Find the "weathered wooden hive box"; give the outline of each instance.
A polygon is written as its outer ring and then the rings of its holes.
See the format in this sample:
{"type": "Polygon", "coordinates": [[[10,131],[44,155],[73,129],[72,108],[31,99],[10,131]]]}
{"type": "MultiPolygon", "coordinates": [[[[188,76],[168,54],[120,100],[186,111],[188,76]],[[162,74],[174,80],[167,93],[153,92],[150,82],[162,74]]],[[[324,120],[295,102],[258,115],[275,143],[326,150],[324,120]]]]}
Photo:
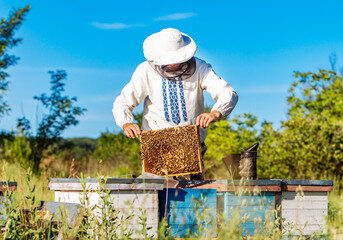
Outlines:
{"type": "Polygon", "coordinates": [[[46,212],[50,212],[54,217],[55,222],[56,221],[60,221],[66,223],[71,227],[77,227],[80,223],[82,220],[82,216],[83,210],[81,205],[76,203],[58,202],[51,202],[41,201],[41,205],[36,209],[44,214],[46,214],[46,212]]]}
{"type": "Polygon", "coordinates": [[[328,212],[328,194],[333,188],[333,181],[327,180],[282,180],[282,191],[278,195],[277,202],[280,207],[280,216],[282,219],[281,224],[283,229],[285,229],[287,235],[319,235],[326,234],[326,220],[328,212]]]}
{"type": "Polygon", "coordinates": [[[143,163],[143,170],[146,172],[162,176],[166,175],[169,176],[174,176],[188,174],[193,174],[202,172],[201,155],[200,148],[201,150],[199,126],[195,125],[191,125],[189,126],[179,127],[153,131],[143,131],[140,136],[141,146],[141,155],[143,163]]]}
{"type": "Polygon", "coordinates": [[[271,222],[275,220],[276,199],[276,195],[281,189],[281,181],[277,180],[261,180],[238,181],[238,180],[233,181],[229,180],[227,185],[228,187],[227,191],[222,194],[222,208],[226,218],[229,219],[236,215],[243,217],[243,223],[242,227],[244,236],[253,236],[256,234],[268,235],[265,226],[267,222],[271,222]]]}
{"type": "Polygon", "coordinates": [[[188,238],[200,235],[204,237],[208,237],[210,239],[216,236],[217,218],[217,189],[182,189],[170,188],[160,192],[160,209],[161,219],[166,216],[171,235],[176,238],[188,238]]]}
{"type": "Polygon", "coordinates": [[[230,221],[235,216],[243,219],[242,224],[243,236],[254,236],[257,232],[260,234],[264,234],[264,226],[266,222],[272,221],[275,219],[276,199],[277,193],[281,191],[281,180],[251,180],[247,181],[231,180],[203,180],[201,181],[181,181],[179,185],[180,188],[202,189],[211,189],[216,190],[217,196],[217,217],[221,224],[226,221],[230,221]]]}
{"type": "Polygon", "coordinates": [[[4,221],[5,219],[4,209],[5,205],[5,192],[8,191],[15,191],[17,187],[17,183],[15,182],[0,181],[0,224],[1,226],[1,221],[4,221]]]}
{"type": "Polygon", "coordinates": [[[274,221],[276,211],[281,219],[280,228],[285,232],[286,230],[286,236],[295,236],[304,235],[309,236],[326,234],[325,224],[328,212],[328,192],[332,191],[333,182],[326,180],[289,180],[285,179],[265,180],[255,180],[244,181],[234,180],[223,180],[181,181],[178,186],[183,189],[215,189],[217,192],[217,216],[220,217],[219,213],[223,213],[226,220],[230,221],[231,217],[237,214],[244,217],[244,223],[242,227],[244,236],[252,236],[257,233],[262,234],[267,234],[264,227],[267,222],[274,221]]]}
{"type": "MultiPolygon", "coordinates": [[[[130,215],[134,216],[127,224],[128,230],[137,231],[142,227],[140,223],[139,216],[142,216],[142,212],[146,211],[147,219],[148,234],[153,237],[157,237],[158,224],[159,220],[158,190],[163,190],[164,179],[154,179],[112,178],[108,178],[106,182],[105,189],[110,190],[110,200],[113,205],[124,217],[130,215]]],[[[49,185],[49,189],[55,191],[55,201],[58,202],[75,203],[82,204],[81,200],[84,196],[83,192],[84,190],[79,179],[52,179],[49,185]]],[[[85,178],[87,193],[89,197],[89,206],[103,206],[99,191],[104,188],[102,184],[100,184],[98,179],[85,178]]],[[[133,234],[131,238],[140,238],[140,234],[133,234]]]]}
{"type": "MultiPolygon", "coordinates": [[[[281,218],[280,227],[287,236],[312,235],[320,235],[325,234],[325,224],[328,208],[328,192],[332,190],[333,181],[297,180],[284,180],[280,179],[270,180],[249,180],[245,181],[233,180],[214,180],[180,181],[176,188],[167,188],[163,179],[108,179],[106,188],[111,190],[113,204],[124,213],[128,207],[127,203],[135,209],[134,213],[137,217],[142,215],[142,209],[148,212],[148,220],[149,234],[157,238],[157,232],[158,222],[166,216],[170,229],[170,233],[173,237],[180,238],[188,237],[193,234],[199,234],[211,238],[217,236],[217,227],[236,216],[244,218],[242,224],[243,236],[253,236],[257,234],[268,235],[265,225],[276,220],[276,212],[281,218]]],[[[55,191],[55,201],[63,202],[80,203],[80,198],[83,190],[79,181],[75,179],[53,179],[50,184],[50,189],[55,191]]],[[[97,190],[101,189],[97,179],[86,179],[86,187],[90,192],[90,205],[102,205],[97,190]]],[[[139,229],[137,220],[131,224],[133,229],[139,229]]],[[[140,236],[132,236],[138,238],[140,236]]]]}

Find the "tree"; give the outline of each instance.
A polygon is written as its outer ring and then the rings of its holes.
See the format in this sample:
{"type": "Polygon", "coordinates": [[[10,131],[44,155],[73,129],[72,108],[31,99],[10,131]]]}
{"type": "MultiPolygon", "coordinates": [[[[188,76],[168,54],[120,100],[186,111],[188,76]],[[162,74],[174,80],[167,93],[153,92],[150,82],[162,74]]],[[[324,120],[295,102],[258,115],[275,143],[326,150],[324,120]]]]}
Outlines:
{"type": "Polygon", "coordinates": [[[32,157],[34,169],[37,171],[44,152],[47,148],[56,142],[64,130],[71,126],[74,126],[78,124],[77,116],[82,115],[87,109],[75,105],[77,102],[77,98],[63,95],[65,83],[64,82],[67,77],[67,73],[63,70],[57,70],[56,72],[52,71],[47,72],[51,75],[51,90],[52,92],[50,96],[44,93],[39,96],[34,96],[34,99],[41,103],[46,112],[43,114],[42,119],[38,126],[35,136],[30,132],[31,128],[29,120],[25,117],[20,118],[17,125],[20,130],[26,132],[31,138],[32,157]]]}
{"type": "Polygon", "coordinates": [[[261,137],[261,149],[262,161],[260,161],[260,176],[278,178],[282,177],[299,178],[321,178],[326,176],[343,175],[343,139],[343,94],[342,77],[335,71],[333,66],[333,70],[328,70],[322,69],[317,72],[295,72],[295,81],[290,87],[287,102],[289,106],[288,116],[288,120],[282,122],[281,129],[274,131],[269,123],[263,126],[261,137]]]}
{"type": "Polygon", "coordinates": [[[290,107],[288,114],[289,118],[297,114],[303,114],[308,117],[319,116],[319,115],[327,117],[329,121],[335,121],[343,117],[343,95],[342,76],[339,76],[337,72],[330,70],[321,69],[318,73],[310,72],[306,73],[296,72],[294,77],[297,79],[291,86],[289,90],[290,96],[288,96],[287,101],[290,107]]]}
{"type": "Polygon", "coordinates": [[[287,101],[289,108],[287,114],[288,120],[281,122],[280,129],[273,129],[271,122],[263,121],[259,132],[256,130],[257,118],[250,114],[246,114],[236,117],[232,120],[222,120],[210,126],[206,141],[208,148],[204,161],[209,176],[226,176],[227,172],[223,170],[222,158],[232,153],[239,153],[241,149],[256,142],[260,142],[257,163],[258,178],[322,178],[343,175],[343,93],[342,76],[335,71],[335,64],[331,60],[332,70],[321,69],[317,72],[294,72],[295,79],[289,90],[287,101]]]}
{"type": "Polygon", "coordinates": [[[9,50],[12,49],[20,43],[22,42],[22,38],[15,38],[15,32],[17,31],[24,20],[24,18],[31,7],[29,5],[24,8],[14,9],[10,13],[7,19],[4,18],[0,18],[0,117],[1,117],[10,111],[10,107],[5,99],[5,94],[8,89],[9,82],[7,79],[10,75],[4,71],[9,67],[15,65],[20,58],[10,54],[9,55],[9,50]]]}

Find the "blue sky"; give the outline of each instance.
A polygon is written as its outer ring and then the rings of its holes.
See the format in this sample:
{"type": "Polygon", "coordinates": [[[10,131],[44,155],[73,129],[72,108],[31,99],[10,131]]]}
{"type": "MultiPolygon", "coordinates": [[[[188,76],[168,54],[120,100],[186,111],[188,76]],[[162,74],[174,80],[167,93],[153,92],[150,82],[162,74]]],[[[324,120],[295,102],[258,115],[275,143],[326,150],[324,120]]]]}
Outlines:
{"type": "MultiPolygon", "coordinates": [[[[121,130],[115,124],[111,111],[113,101],[127,82],[137,65],[143,61],[142,43],[147,36],[168,27],[177,28],[189,35],[196,41],[198,48],[196,56],[211,63],[216,73],[229,82],[238,93],[239,102],[232,115],[251,112],[261,120],[273,121],[275,126],[279,126],[280,121],[286,118],[287,107],[285,103],[288,87],[292,83],[294,71],[315,71],[323,67],[329,67],[328,56],[334,52],[343,60],[343,19],[341,15],[343,8],[343,1],[236,1],[122,1],[52,0],[46,1],[0,0],[0,17],[6,17],[12,7],[22,7],[29,3],[33,6],[17,36],[24,38],[23,43],[11,52],[21,58],[18,64],[9,70],[11,83],[7,98],[12,108],[12,113],[0,120],[0,129],[15,129],[15,120],[24,114],[36,125],[42,112],[41,107],[31,98],[49,90],[49,70],[64,69],[68,72],[67,94],[78,97],[80,105],[87,108],[88,112],[80,118],[80,124],[67,130],[63,137],[99,136],[102,131],[116,131],[121,130]]],[[[214,102],[206,94],[206,103],[210,106],[214,102]]]]}

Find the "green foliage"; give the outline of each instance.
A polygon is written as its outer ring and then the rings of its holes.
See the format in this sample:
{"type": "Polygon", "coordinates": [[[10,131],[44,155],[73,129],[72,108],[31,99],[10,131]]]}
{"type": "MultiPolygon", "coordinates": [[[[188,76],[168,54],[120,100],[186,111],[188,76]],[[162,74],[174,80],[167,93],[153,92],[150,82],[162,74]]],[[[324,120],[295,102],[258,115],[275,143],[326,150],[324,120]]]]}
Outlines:
{"type": "Polygon", "coordinates": [[[42,215],[38,215],[36,194],[37,188],[33,181],[32,177],[33,177],[32,173],[29,169],[26,173],[26,179],[25,183],[29,191],[25,194],[21,195],[24,199],[21,200],[22,202],[13,201],[15,198],[16,193],[9,190],[5,191],[4,212],[6,218],[5,227],[6,231],[0,232],[0,236],[4,239],[11,240],[22,239],[26,240],[33,239],[49,239],[56,230],[53,225],[52,219],[48,220],[44,220],[42,215]],[[26,208],[22,209],[25,204],[26,208]]]}
{"type": "Polygon", "coordinates": [[[71,138],[67,139],[59,138],[56,142],[53,146],[52,146],[50,154],[55,154],[57,155],[63,152],[66,152],[70,156],[70,160],[71,158],[78,159],[89,158],[97,148],[98,146],[98,141],[97,139],[89,138],[71,138]]]}
{"type": "Polygon", "coordinates": [[[15,34],[24,20],[24,18],[31,7],[29,5],[24,8],[14,9],[11,11],[7,19],[3,18],[0,18],[0,118],[9,111],[11,110],[5,99],[5,94],[8,89],[9,82],[7,79],[10,75],[4,71],[9,67],[15,65],[19,59],[19,58],[13,55],[9,54],[9,50],[12,49],[22,42],[22,38],[16,38],[15,34]]]}
{"type": "Polygon", "coordinates": [[[87,109],[73,105],[78,102],[76,97],[69,97],[62,94],[64,91],[65,82],[67,75],[64,70],[58,70],[55,72],[49,71],[51,78],[51,90],[52,92],[50,96],[48,96],[44,93],[39,96],[35,96],[34,99],[41,103],[46,110],[48,110],[49,113],[43,114],[43,118],[38,127],[37,132],[37,137],[45,139],[55,139],[60,136],[63,131],[70,126],[75,126],[79,122],[75,117],[82,115],[87,109]]]}
{"type": "Polygon", "coordinates": [[[65,139],[64,142],[65,146],[67,145],[71,146],[67,148],[71,149],[70,148],[75,148],[80,149],[76,151],[84,151],[89,153],[90,152],[94,152],[94,150],[98,147],[97,143],[98,145],[97,139],[84,137],[82,138],[73,138],[65,139]]]}
{"type": "MultiPolygon", "coordinates": [[[[66,72],[62,70],[58,70],[55,72],[49,71],[51,78],[51,95],[49,96],[44,93],[39,96],[34,96],[34,99],[41,103],[46,112],[43,114],[42,119],[38,126],[35,136],[31,138],[32,157],[35,171],[38,171],[40,162],[43,156],[43,151],[56,142],[64,130],[71,126],[77,125],[78,123],[77,117],[83,114],[87,109],[75,105],[77,102],[77,98],[63,95],[65,83],[67,76],[66,72]]],[[[27,132],[28,136],[33,134],[29,132],[31,128],[29,120],[25,117],[21,117],[18,121],[17,125],[20,130],[27,132]]]]}
{"type": "Polygon", "coordinates": [[[174,238],[170,235],[169,230],[170,232],[170,228],[168,224],[168,220],[165,216],[164,218],[160,220],[158,230],[158,235],[160,240],[173,240],[174,238]]]}
{"type": "Polygon", "coordinates": [[[120,170],[119,174],[130,174],[139,173],[141,167],[140,148],[140,144],[139,139],[131,139],[126,136],[121,132],[117,134],[114,134],[107,132],[102,133],[98,140],[98,147],[94,153],[94,157],[101,160],[104,164],[109,163],[120,170]]]}
{"type": "Polygon", "coordinates": [[[273,129],[271,122],[263,121],[259,131],[256,131],[258,119],[251,114],[240,115],[231,120],[222,120],[210,126],[206,140],[208,148],[204,161],[208,177],[228,177],[222,162],[223,157],[233,153],[238,153],[244,148],[256,142],[260,142],[257,169],[259,178],[324,178],[332,176],[343,176],[343,170],[343,125],[343,94],[342,77],[335,72],[322,69],[317,72],[295,73],[295,81],[290,87],[287,102],[289,106],[288,119],[282,122],[280,129],[273,129]]]}
{"type": "Polygon", "coordinates": [[[217,176],[225,173],[225,168],[222,161],[223,157],[233,153],[240,153],[242,149],[247,147],[258,141],[258,135],[255,129],[257,122],[257,118],[250,113],[248,114],[243,114],[237,116],[231,120],[221,120],[217,122],[210,126],[207,132],[207,136],[205,142],[208,147],[204,160],[208,176],[217,176]]]}
{"type": "Polygon", "coordinates": [[[290,96],[287,97],[287,102],[290,107],[288,114],[291,118],[294,115],[302,113],[306,116],[317,116],[319,115],[325,117],[329,121],[335,121],[343,118],[343,92],[342,77],[338,75],[335,71],[329,71],[321,68],[318,73],[310,72],[305,73],[297,72],[295,74],[296,81],[291,86],[289,90],[290,96]]]}
{"type": "Polygon", "coordinates": [[[327,221],[328,228],[328,232],[330,239],[340,239],[334,236],[342,236],[343,234],[343,196],[338,194],[337,192],[332,192],[329,194],[328,209],[328,217],[327,221]]]}
{"type": "Polygon", "coordinates": [[[25,134],[21,133],[17,133],[17,134],[12,141],[7,139],[4,139],[4,146],[1,150],[3,151],[2,156],[9,162],[15,162],[22,166],[26,168],[28,168],[32,162],[31,163],[30,159],[32,152],[30,144],[25,134]]]}
{"type": "Polygon", "coordinates": [[[335,72],[322,69],[317,73],[312,72],[304,73],[296,72],[295,75],[296,80],[289,89],[290,96],[286,99],[289,105],[288,120],[282,122],[281,129],[273,130],[270,123],[263,123],[260,137],[261,139],[261,157],[259,164],[260,177],[283,178],[322,178],[336,175],[341,177],[343,173],[343,139],[343,94],[342,77],[335,72]]]}
{"type": "MultiPolygon", "coordinates": [[[[261,152],[261,160],[259,161],[260,177],[283,178],[322,178],[326,176],[341,175],[343,171],[341,160],[343,156],[342,147],[343,139],[343,127],[342,123],[330,123],[327,119],[322,116],[318,116],[311,118],[299,114],[293,116],[287,121],[283,122],[283,131],[275,131],[262,141],[261,152]]],[[[264,131],[268,130],[266,125],[264,131]]]]}

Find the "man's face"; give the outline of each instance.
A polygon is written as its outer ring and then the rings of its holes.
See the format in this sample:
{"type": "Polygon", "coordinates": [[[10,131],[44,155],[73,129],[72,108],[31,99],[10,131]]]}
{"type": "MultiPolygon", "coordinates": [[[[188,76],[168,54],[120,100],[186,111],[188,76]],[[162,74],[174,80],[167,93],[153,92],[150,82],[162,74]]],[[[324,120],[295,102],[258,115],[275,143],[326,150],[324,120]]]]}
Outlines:
{"type": "Polygon", "coordinates": [[[180,69],[181,63],[176,64],[166,65],[162,68],[166,71],[169,72],[175,71],[180,69]]]}

